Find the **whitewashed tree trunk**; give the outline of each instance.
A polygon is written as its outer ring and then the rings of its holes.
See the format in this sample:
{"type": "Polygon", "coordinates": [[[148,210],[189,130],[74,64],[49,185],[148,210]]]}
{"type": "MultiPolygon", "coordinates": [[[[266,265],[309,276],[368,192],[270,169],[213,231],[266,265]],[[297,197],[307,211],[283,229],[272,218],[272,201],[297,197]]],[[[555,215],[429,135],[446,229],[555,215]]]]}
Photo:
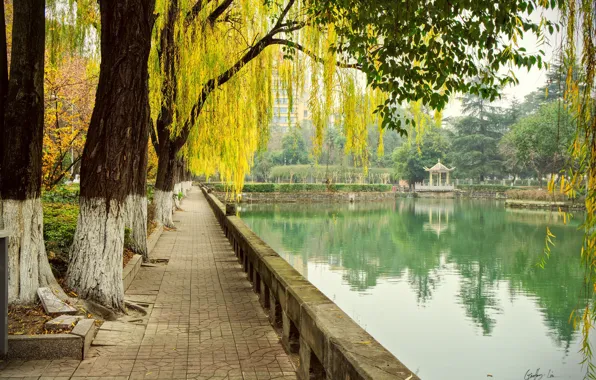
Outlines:
{"type": "Polygon", "coordinates": [[[126,228],[130,229],[131,249],[136,253],[142,255],[144,261],[148,261],[147,242],[147,198],[141,195],[128,195],[126,200],[125,211],[125,224],[126,228]]]}
{"type": "Polygon", "coordinates": [[[8,263],[9,303],[33,303],[36,298],[36,292],[39,287],[51,287],[60,298],[66,297],[61,288],[56,281],[51,270],[46,253],[43,236],[43,212],[40,198],[21,200],[5,200],[0,202],[0,229],[4,229],[9,233],[8,246],[8,263]]]}
{"type": "Polygon", "coordinates": [[[68,284],[78,293],[79,297],[92,300],[100,304],[118,311],[124,311],[124,294],[122,280],[122,267],[124,240],[125,213],[123,205],[114,200],[108,205],[105,199],[97,198],[91,199],[80,197],[80,211],[76,230],[70,254],[70,260],[68,272],[68,284]]]}
{"type": "Polygon", "coordinates": [[[179,195],[181,192],[182,194],[182,188],[181,183],[176,183],[174,186],[174,193],[173,191],[174,199],[174,207],[175,205],[174,211],[181,208],[181,199],[179,195]]]}
{"type": "Polygon", "coordinates": [[[173,200],[173,196],[174,196],[172,191],[167,191],[155,190],[153,202],[155,203],[155,219],[159,222],[165,226],[170,228],[174,228],[174,225],[172,217],[172,213],[174,205],[173,200]]]}

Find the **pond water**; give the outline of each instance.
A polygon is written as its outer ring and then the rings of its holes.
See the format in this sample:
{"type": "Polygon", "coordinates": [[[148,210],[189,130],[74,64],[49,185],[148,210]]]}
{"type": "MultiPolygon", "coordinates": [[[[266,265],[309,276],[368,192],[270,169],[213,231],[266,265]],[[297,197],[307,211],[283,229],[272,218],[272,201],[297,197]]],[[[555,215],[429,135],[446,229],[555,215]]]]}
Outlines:
{"type": "Polygon", "coordinates": [[[582,236],[578,229],[580,215],[566,225],[559,213],[507,209],[499,201],[420,199],[403,199],[388,203],[243,205],[240,216],[256,233],[407,366],[424,380],[477,379],[579,379],[583,377],[580,334],[569,323],[570,313],[581,303],[583,275],[579,257],[582,236]],[[543,256],[547,225],[556,237],[550,258],[543,269],[536,265],[543,256]]]}

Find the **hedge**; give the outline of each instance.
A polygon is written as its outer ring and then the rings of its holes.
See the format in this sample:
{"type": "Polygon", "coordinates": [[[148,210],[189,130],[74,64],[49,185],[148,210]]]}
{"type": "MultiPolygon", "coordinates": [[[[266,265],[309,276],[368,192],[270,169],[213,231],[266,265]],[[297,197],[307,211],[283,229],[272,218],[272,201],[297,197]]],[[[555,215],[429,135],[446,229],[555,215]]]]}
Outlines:
{"type": "MultiPolygon", "coordinates": [[[[299,192],[324,192],[328,191],[351,192],[385,192],[393,190],[391,184],[334,184],[328,185],[324,184],[284,183],[277,184],[271,183],[249,183],[244,185],[242,192],[247,193],[261,193],[280,192],[284,193],[299,192]]],[[[222,192],[226,191],[225,185],[220,183],[208,184],[215,191],[222,192]]]]}
{"type": "Polygon", "coordinates": [[[328,176],[334,182],[357,182],[363,180],[369,183],[381,182],[394,178],[394,173],[392,168],[368,168],[368,175],[364,175],[362,167],[351,167],[335,165],[328,166],[324,165],[285,165],[283,166],[276,166],[272,167],[269,173],[269,180],[275,181],[290,182],[317,181],[320,185],[328,176]]]}
{"type": "Polygon", "coordinates": [[[485,184],[483,185],[457,185],[457,189],[467,191],[480,191],[485,192],[483,191],[494,192],[504,192],[513,188],[509,186],[497,185],[493,185],[485,184]]]}

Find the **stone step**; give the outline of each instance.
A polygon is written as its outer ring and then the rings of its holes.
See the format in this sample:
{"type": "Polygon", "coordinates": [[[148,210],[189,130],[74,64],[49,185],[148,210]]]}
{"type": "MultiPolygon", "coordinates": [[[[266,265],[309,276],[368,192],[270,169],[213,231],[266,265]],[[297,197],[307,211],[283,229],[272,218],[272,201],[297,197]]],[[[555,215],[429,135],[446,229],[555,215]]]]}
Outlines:
{"type": "Polygon", "coordinates": [[[65,330],[75,326],[80,320],[84,319],[84,316],[62,315],[49,321],[45,323],[45,328],[48,330],[65,330]]]}

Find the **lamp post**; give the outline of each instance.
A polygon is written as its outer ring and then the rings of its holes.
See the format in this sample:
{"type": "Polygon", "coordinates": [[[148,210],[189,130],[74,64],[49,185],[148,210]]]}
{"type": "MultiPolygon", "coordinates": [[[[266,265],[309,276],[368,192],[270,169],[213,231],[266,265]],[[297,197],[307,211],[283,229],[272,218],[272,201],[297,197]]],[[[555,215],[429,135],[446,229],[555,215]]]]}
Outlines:
{"type": "Polygon", "coordinates": [[[0,230],[0,274],[2,275],[2,279],[0,279],[0,311],[3,316],[0,325],[0,358],[6,357],[8,350],[8,236],[5,230],[0,230]]]}

